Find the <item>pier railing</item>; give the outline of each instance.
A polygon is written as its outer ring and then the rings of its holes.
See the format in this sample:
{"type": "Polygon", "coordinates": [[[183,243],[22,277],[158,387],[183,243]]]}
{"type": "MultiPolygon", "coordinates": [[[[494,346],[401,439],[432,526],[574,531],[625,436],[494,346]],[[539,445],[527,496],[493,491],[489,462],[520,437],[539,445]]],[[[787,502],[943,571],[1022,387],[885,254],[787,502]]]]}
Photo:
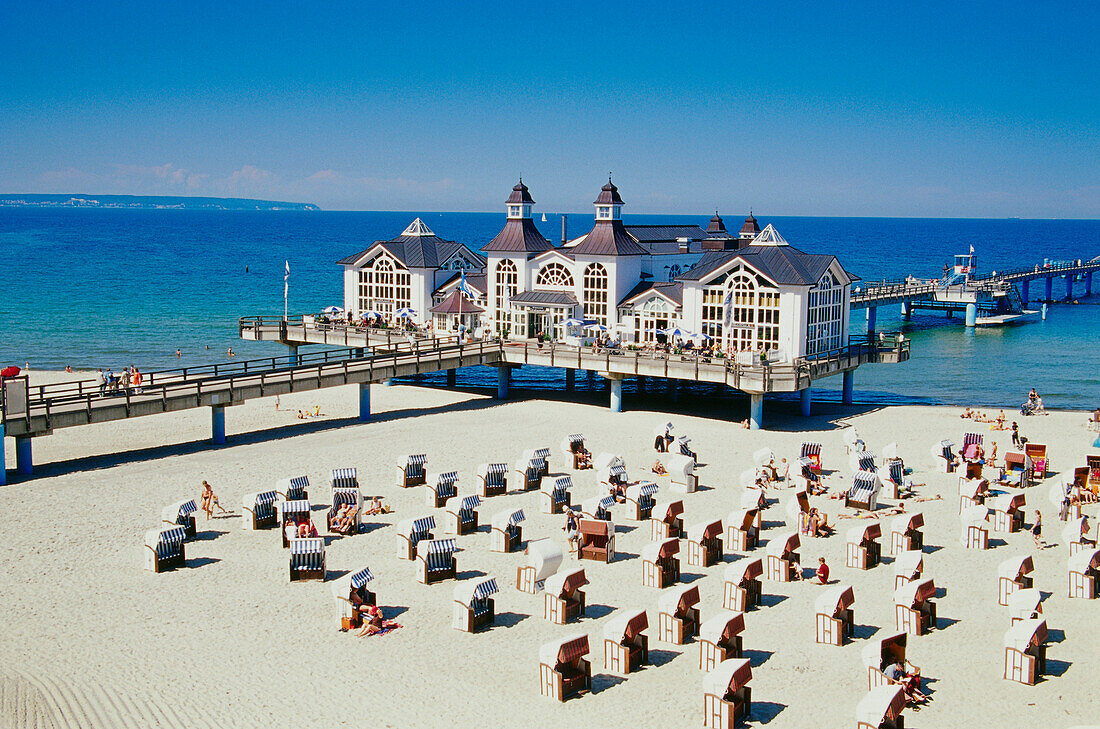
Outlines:
{"type": "Polygon", "coordinates": [[[318,321],[316,317],[296,314],[285,319],[280,315],[265,315],[240,317],[238,321],[239,333],[243,339],[246,332],[252,334],[275,331],[280,332],[280,339],[288,340],[290,335],[300,331],[304,332],[307,327],[318,332],[336,334],[336,341],[330,343],[336,346],[352,347],[348,335],[367,335],[374,339],[385,342],[388,347],[412,341],[439,343],[457,342],[457,334],[432,330],[385,328],[347,322],[343,320],[318,321]],[[342,333],[344,342],[338,341],[342,333]]]}

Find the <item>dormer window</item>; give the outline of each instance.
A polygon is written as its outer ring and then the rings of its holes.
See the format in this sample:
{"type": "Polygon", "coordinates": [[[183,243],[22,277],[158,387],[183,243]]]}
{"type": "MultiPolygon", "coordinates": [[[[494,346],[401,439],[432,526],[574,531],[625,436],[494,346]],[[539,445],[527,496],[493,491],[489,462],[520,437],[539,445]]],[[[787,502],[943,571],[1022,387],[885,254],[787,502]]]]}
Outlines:
{"type": "Polygon", "coordinates": [[[597,209],[597,218],[603,220],[610,220],[612,217],[612,206],[599,206],[597,209]]]}
{"type": "Polygon", "coordinates": [[[527,205],[523,205],[523,217],[527,218],[531,217],[531,206],[527,205]]]}
{"type": "Polygon", "coordinates": [[[520,217],[521,206],[515,205],[509,205],[509,217],[515,218],[520,217]]]}

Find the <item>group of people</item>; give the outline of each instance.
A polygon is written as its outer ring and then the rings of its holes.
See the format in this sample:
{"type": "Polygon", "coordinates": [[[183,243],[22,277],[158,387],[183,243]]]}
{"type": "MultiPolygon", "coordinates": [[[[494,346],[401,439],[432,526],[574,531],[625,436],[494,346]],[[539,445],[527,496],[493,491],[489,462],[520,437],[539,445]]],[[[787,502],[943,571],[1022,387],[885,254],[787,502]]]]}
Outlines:
{"type": "Polygon", "coordinates": [[[220,503],[210,484],[205,479],[202,483],[202,490],[200,496],[200,510],[206,514],[206,519],[213,518],[213,512],[215,508],[219,509],[222,514],[227,514],[229,513],[220,503]]]}
{"type": "Polygon", "coordinates": [[[143,382],[143,376],[136,366],[123,367],[122,373],[114,373],[110,368],[106,372],[101,368],[97,368],[95,379],[100,395],[113,394],[121,392],[128,392],[132,389],[137,393],[141,393],[141,386],[143,382]]]}
{"type": "Polygon", "coordinates": [[[318,536],[318,532],[311,519],[307,516],[299,518],[292,516],[287,518],[284,528],[284,533],[287,541],[297,538],[314,538],[318,536]]]}
{"type": "Polygon", "coordinates": [[[1042,399],[1033,387],[1028,394],[1028,399],[1021,408],[1022,415],[1046,415],[1048,414],[1043,405],[1042,399]]]}

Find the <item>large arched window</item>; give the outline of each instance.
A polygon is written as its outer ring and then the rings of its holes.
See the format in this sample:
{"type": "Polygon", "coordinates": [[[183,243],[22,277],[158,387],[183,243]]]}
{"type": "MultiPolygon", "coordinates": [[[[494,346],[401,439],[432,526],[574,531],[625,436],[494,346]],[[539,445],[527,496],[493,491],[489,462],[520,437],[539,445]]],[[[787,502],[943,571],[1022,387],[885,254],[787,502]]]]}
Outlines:
{"type": "Polygon", "coordinates": [[[511,298],[518,292],[518,273],[515,264],[509,258],[499,262],[496,267],[494,280],[496,305],[495,318],[495,327],[497,332],[503,334],[511,325],[510,311],[511,307],[511,298]]]}
{"type": "Polygon", "coordinates": [[[608,275],[606,270],[601,264],[592,263],[585,268],[583,276],[583,306],[584,318],[606,326],[608,322],[608,275]]]}
{"type": "Polygon", "coordinates": [[[397,309],[411,307],[411,285],[409,271],[395,267],[393,260],[386,255],[380,255],[360,270],[359,274],[360,290],[359,303],[361,311],[376,311],[389,319],[397,309]]]}
{"type": "Polygon", "coordinates": [[[843,287],[831,273],[826,273],[808,296],[807,355],[814,355],[840,348],[842,339],[843,287]]]}
{"type": "Polygon", "coordinates": [[[574,281],[571,273],[563,264],[556,262],[552,262],[541,268],[537,276],[536,281],[536,287],[547,289],[568,290],[572,291],[575,287],[574,281]]]}
{"type": "Polygon", "coordinates": [[[776,349],[779,343],[779,292],[762,279],[743,269],[731,273],[725,284],[723,328],[726,334],[726,343],[729,348],[738,352],[776,349]]]}

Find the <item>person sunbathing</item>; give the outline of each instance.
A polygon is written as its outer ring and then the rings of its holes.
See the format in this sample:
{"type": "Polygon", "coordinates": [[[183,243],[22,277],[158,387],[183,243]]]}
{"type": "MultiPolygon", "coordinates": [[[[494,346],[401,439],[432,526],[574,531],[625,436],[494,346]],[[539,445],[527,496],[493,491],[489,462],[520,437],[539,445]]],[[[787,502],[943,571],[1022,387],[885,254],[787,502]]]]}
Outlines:
{"type": "Polygon", "coordinates": [[[353,521],[356,513],[355,507],[350,504],[344,504],[339,507],[332,523],[333,530],[342,533],[346,533],[352,530],[353,521]]]}
{"type": "Polygon", "coordinates": [[[651,472],[657,475],[667,475],[667,471],[660,460],[656,460],[651,468],[651,472]]]}
{"type": "Polygon", "coordinates": [[[371,501],[369,506],[365,509],[364,514],[369,516],[382,514],[387,512],[382,502],[382,497],[376,495],[371,501]]]}
{"type": "Polygon", "coordinates": [[[612,482],[608,493],[614,498],[617,503],[626,503],[626,485],[620,482],[612,482]]]}
{"type": "Polygon", "coordinates": [[[576,461],[578,470],[592,468],[591,452],[586,449],[582,448],[576,452],[576,461]]]}
{"type": "Polygon", "coordinates": [[[297,534],[298,538],[308,538],[317,537],[318,533],[315,526],[313,525],[311,520],[306,519],[298,524],[297,534]]]}
{"type": "Polygon", "coordinates": [[[1005,424],[1006,417],[1003,408],[997,417],[994,422],[994,427],[991,429],[995,430],[1002,431],[1006,429],[1005,424]]]}
{"type": "Polygon", "coordinates": [[[882,671],[886,678],[896,683],[902,688],[908,703],[916,703],[921,704],[926,703],[930,698],[919,691],[920,681],[920,672],[907,673],[901,663],[895,662],[884,667],[882,671]]]}
{"type": "Polygon", "coordinates": [[[363,611],[366,617],[363,623],[363,627],[357,635],[360,637],[372,635],[381,631],[384,627],[384,623],[383,614],[380,608],[374,605],[366,605],[363,611]]]}
{"type": "Polygon", "coordinates": [[[809,528],[811,536],[816,537],[827,537],[833,535],[835,532],[834,528],[828,524],[827,515],[823,514],[815,507],[811,507],[809,514],[809,528]]]}

